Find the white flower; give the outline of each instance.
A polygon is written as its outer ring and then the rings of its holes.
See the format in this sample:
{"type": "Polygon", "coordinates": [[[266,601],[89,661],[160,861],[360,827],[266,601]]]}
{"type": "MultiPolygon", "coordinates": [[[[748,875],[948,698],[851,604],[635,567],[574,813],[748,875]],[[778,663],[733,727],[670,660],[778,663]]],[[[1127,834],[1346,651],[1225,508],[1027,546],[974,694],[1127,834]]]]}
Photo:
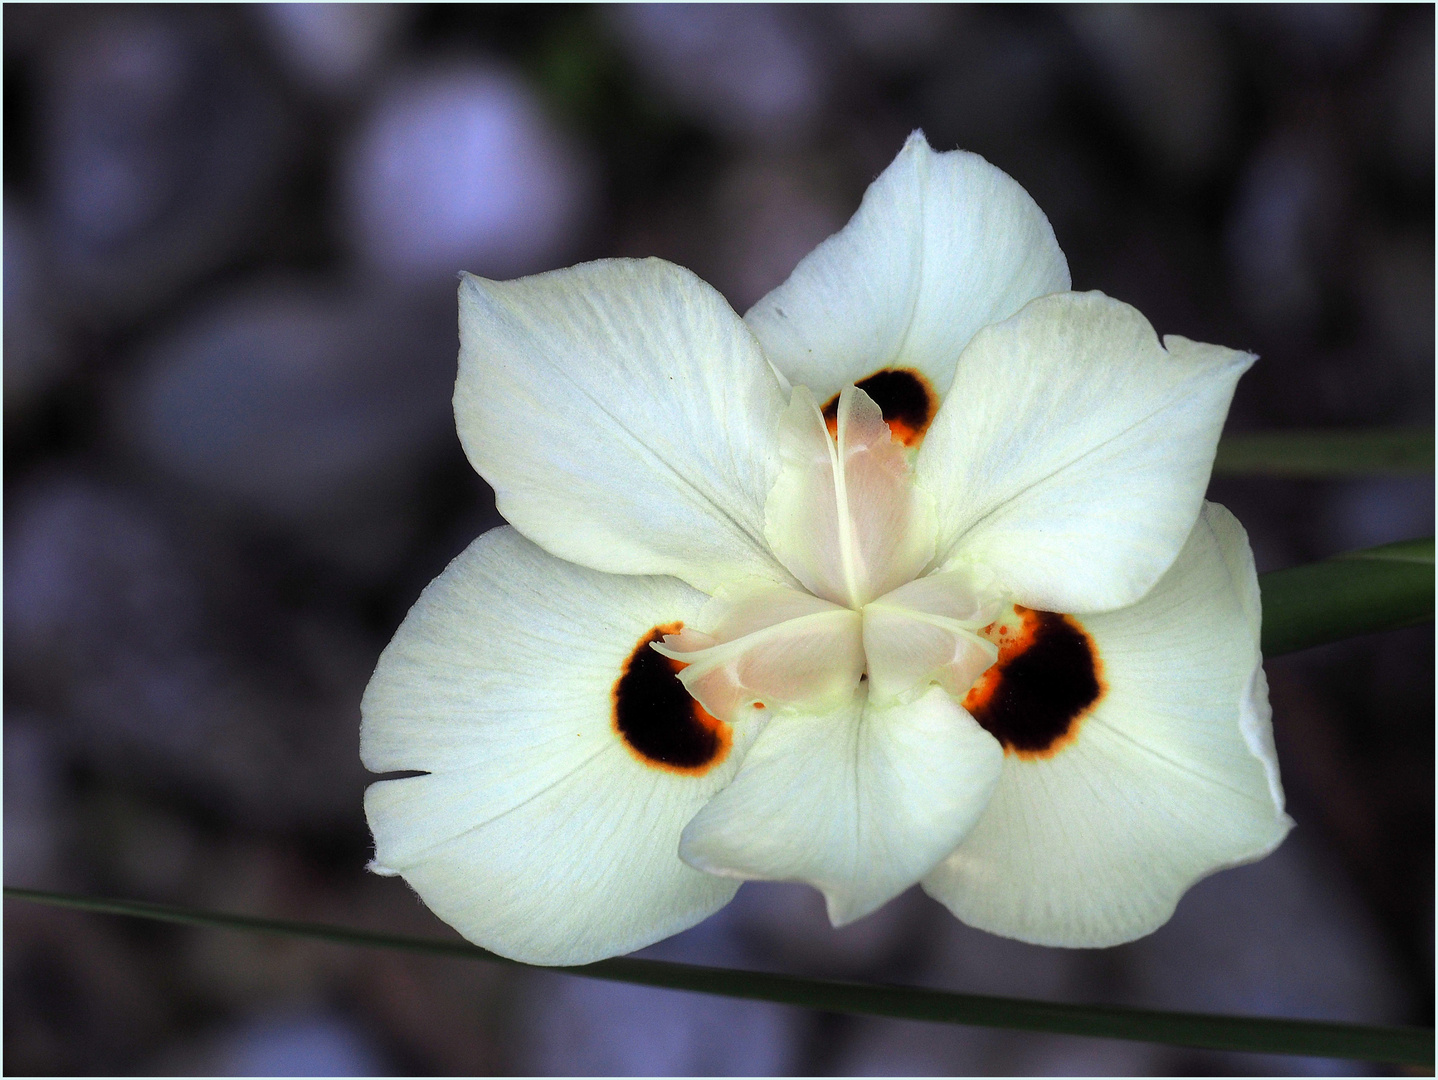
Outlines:
{"type": "Polygon", "coordinates": [[[1070,293],[1067,266],[1043,214],[1013,180],[970,153],[934,153],[917,133],[868,192],[856,216],[742,319],[692,273],[661,261],[602,261],[507,283],[464,278],[456,417],[463,446],[511,525],[480,536],[422,595],[382,657],[363,701],[362,757],[370,770],[426,773],[373,784],[365,798],[379,873],[402,874],[436,913],[477,944],[530,963],[577,964],[640,947],[696,923],[729,901],[742,878],[803,880],[822,890],[836,925],[863,916],[916,882],[968,924],[1023,940],[1054,945],[1111,945],[1153,931],[1200,876],[1269,853],[1286,833],[1259,648],[1259,592],[1244,532],[1227,511],[1201,500],[1231,393],[1252,355],[1156,334],[1136,310],[1096,293],[1070,293]]]}

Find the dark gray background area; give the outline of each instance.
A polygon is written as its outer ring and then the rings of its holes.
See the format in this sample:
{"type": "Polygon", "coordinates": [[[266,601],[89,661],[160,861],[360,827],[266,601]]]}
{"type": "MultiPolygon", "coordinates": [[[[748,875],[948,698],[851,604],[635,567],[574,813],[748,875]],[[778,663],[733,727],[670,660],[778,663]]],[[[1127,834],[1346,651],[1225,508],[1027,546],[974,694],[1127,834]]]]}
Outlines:
{"type": "MultiPolygon", "coordinates": [[[[1099,289],[1139,307],[1160,330],[1260,353],[1236,395],[1228,431],[1432,425],[1434,394],[1434,18],[1431,6],[1013,7],[6,6],[4,13],[4,882],[419,933],[448,933],[398,881],[367,876],[357,705],[377,655],[424,584],[477,534],[496,523],[492,494],[467,465],[452,429],[456,270],[508,277],[609,255],[659,255],[691,267],[743,311],[844,220],[910,131],[982,154],[1021,182],[1050,217],[1079,289],[1099,289]]],[[[135,923],[5,903],[4,1070],[14,1074],[954,1073],[1366,1073],[1368,1065],[1218,1054],[827,1015],[469,964],[135,923]]],[[[1197,1010],[1431,1024],[1433,1004],[1433,634],[1427,626],[1333,645],[1269,663],[1279,754],[1297,830],[1273,858],[1202,882],[1152,938],[1100,953],[1031,948],[966,929],[915,890],[843,932],[829,929],[817,894],[797,886],[749,885],[725,912],[648,953],[697,962],[1007,994],[1197,1010]]],[[[1318,481],[1217,478],[1210,491],[1245,523],[1262,571],[1434,531],[1431,476],[1318,481]]]]}

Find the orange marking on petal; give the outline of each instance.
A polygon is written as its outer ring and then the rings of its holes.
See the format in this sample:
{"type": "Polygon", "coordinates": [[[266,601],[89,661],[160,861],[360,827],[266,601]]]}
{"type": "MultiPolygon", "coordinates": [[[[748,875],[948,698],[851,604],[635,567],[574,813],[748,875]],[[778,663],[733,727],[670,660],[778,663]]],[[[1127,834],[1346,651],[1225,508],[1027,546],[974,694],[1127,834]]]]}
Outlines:
{"type": "MultiPolygon", "coordinates": [[[[937,412],[939,398],[926,378],[916,370],[905,368],[887,368],[875,372],[856,383],[879,407],[894,439],[912,449],[917,448],[937,412]]],[[[839,396],[835,395],[822,409],[831,436],[837,438],[837,411],[839,396]]]]}
{"type": "Polygon", "coordinates": [[[1050,758],[1076,739],[1083,720],[1107,691],[1100,658],[1094,640],[1072,616],[1014,606],[1017,626],[1006,620],[986,626],[981,633],[999,646],[999,658],[972,686],[962,702],[964,708],[1004,745],[1004,751],[1025,760],[1050,758]]]}

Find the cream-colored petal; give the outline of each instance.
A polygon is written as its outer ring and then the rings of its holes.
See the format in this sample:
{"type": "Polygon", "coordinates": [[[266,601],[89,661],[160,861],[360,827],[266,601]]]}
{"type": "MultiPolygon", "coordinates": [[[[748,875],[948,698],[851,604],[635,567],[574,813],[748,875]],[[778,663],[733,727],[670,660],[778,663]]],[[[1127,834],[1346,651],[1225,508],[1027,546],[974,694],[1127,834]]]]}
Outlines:
{"type": "Polygon", "coordinates": [[[460,439],[475,469],[494,487],[499,510],[521,533],[559,557],[606,572],[674,575],[707,592],[738,576],[789,580],[766,550],[763,509],[778,464],[774,439],[785,403],[777,379],[752,335],[719,294],[685,269],[657,260],[607,260],[502,283],[465,275],[460,288],[460,354],[454,406],[460,439]]]}
{"type": "Polygon", "coordinates": [[[845,709],[825,715],[792,715],[774,719],[750,750],[735,781],[706,805],[684,831],[679,852],[686,861],[709,872],[737,878],[805,881],[824,892],[830,919],[837,927],[868,914],[921,878],[964,836],[985,807],[1004,759],[999,744],[938,688],[911,704],[885,708],[866,705],[860,694],[845,709]]]}
{"type": "Polygon", "coordinates": [[[935,153],[917,130],[868,191],[851,221],[802,260],[788,280],[759,301],[745,316],[774,365],[795,385],[808,385],[822,403],[846,387],[882,369],[905,368],[918,371],[942,394],[948,389],[960,353],[979,327],[1008,318],[1032,298],[1069,289],[1069,271],[1047,219],[1018,183],[977,155],[961,151],[935,153]]]}
{"type": "MultiPolygon", "coordinates": [[[[476,943],[512,958],[543,964],[583,963],[640,947],[694,924],[727,902],[735,886],[686,866],[676,855],[681,828],[733,775],[764,720],[758,717],[728,730],[706,766],[681,769],[638,753],[616,726],[616,687],[629,659],[657,629],[696,618],[706,597],[673,578],[605,575],[552,557],[507,527],[480,537],[425,590],[383,654],[362,702],[361,757],[368,768],[381,772],[421,770],[428,774],[378,782],[366,792],[366,814],[374,835],[376,869],[403,875],[435,913],[476,943]]],[[[643,714],[660,737],[693,720],[693,702],[673,680],[665,690],[679,711],[643,714]]]]}
{"type": "Polygon", "coordinates": [[[1097,646],[1106,690],[1071,742],[1047,758],[1007,755],[994,797],[973,832],[923,881],[924,888],[962,920],[981,929],[1043,945],[1108,946],[1146,935],[1169,918],[1181,894],[1197,880],[1216,870],[1260,858],[1281,843],[1292,823],[1283,810],[1260,658],[1256,576],[1243,530],[1225,509],[1208,503],[1176,563],[1148,595],[1130,608],[1085,618],[1082,623],[1097,646]]]}
{"type": "Polygon", "coordinates": [[[981,565],[991,568],[1018,602],[1031,608],[1077,614],[1121,608],[1143,596],[1174,561],[1198,515],[1218,439],[1237,379],[1254,361],[1253,355],[1171,336],[1162,345],[1140,312],[1098,293],[1068,293],[1036,299],[1013,319],[979,332],[961,358],[955,380],[916,457],[916,481],[936,497],[939,526],[938,561],[942,568],[981,565]]]}
{"type": "Polygon", "coordinates": [[[837,411],[836,437],[831,438],[824,418],[808,388],[797,387],[781,424],[781,470],[766,503],[766,536],[776,556],[810,592],[840,605],[855,608],[913,578],[931,560],[935,548],[932,498],[913,484],[906,450],[892,438],[878,407],[864,391],[849,386],[841,394],[837,411]]]}

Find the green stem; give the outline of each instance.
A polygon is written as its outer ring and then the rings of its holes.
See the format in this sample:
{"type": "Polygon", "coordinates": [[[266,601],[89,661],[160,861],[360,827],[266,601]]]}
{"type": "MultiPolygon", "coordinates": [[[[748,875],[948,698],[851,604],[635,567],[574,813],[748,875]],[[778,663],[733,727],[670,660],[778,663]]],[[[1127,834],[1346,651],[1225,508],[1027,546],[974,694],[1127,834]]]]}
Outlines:
{"type": "MultiPolygon", "coordinates": [[[[617,957],[586,966],[543,969],[599,979],[787,1004],[852,1014],[1142,1041],[1206,1049],[1274,1053],[1429,1066],[1434,1062],[1433,1030],[1312,1021],[1167,1012],[1111,1006],[1088,1006],[826,980],[617,957]]],[[[146,902],[96,898],[7,887],[5,897],[95,912],[131,916],[187,925],[296,937],[354,946],[394,949],[431,955],[483,960],[523,966],[467,943],[381,933],[345,927],[201,911],[146,902]]]]}

